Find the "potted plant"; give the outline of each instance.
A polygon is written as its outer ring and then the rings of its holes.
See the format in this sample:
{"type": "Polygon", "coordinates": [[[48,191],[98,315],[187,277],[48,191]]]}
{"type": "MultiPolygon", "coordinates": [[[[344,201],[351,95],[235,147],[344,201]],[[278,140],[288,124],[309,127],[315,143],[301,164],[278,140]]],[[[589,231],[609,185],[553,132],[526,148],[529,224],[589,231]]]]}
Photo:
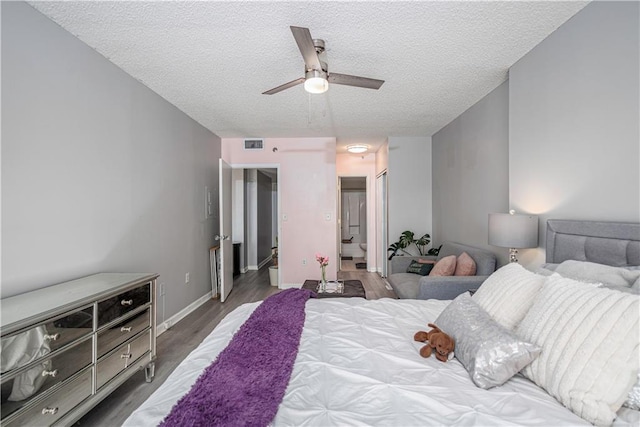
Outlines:
{"type": "MultiPolygon", "coordinates": [[[[421,256],[426,254],[425,250],[430,242],[430,236],[427,232],[422,236],[416,239],[414,232],[407,230],[402,232],[397,242],[391,244],[387,251],[392,251],[388,258],[390,260],[401,251],[408,255],[412,254],[406,250],[412,244],[416,246],[418,252],[421,256]]],[[[428,252],[432,255],[433,249],[428,252]]]]}

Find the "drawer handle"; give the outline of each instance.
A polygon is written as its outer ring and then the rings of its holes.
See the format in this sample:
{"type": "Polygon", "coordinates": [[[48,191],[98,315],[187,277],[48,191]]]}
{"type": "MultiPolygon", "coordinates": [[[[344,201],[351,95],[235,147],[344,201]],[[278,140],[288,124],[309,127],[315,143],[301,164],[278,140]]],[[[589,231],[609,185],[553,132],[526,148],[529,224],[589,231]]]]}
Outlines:
{"type": "Polygon", "coordinates": [[[42,373],[42,375],[43,377],[50,376],[55,378],[58,372],[58,370],[56,369],[54,370],[49,371],[45,370],[42,373]]]}
{"type": "Polygon", "coordinates": [[[57,333],[53,334],[45,334],[44,336],[44,340],[51,341],[55,341],[60,337],[60,333],[57,333]]]}
{"type": "Polygon", "coordinates": [[[132,328],[133,327],[121,327],[121,332],[131,332],[132,328]]]}
{"type": "Polygon", "coordinates": [[[129,306],[133,304],[133,300],[131,299],[129,300],[122,300],[121,303],[122,306],[129,306]]]}
{"type": "Polygon", "coordinates": [[[52,407],[42,408],[42,414],[45,415],[53,415],[57,413],[58,411],[58,407],[50,408],[52,407]]]}
{"type": "Polygon", "coordinates": [[[130,354],[121,354],[121,359],[130,359],[132,356],[132,354],[128,353],[130,354]]]}

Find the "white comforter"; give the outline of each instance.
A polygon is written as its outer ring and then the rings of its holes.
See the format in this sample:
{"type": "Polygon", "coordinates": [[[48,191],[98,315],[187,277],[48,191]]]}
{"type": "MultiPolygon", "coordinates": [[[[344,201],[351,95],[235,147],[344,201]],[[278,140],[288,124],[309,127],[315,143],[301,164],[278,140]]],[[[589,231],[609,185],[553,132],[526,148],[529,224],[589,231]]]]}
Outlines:
{"type": "MultiPolygon", "coordinates": [[[[401,426],[456,425],[496,426],[501,425],[589,425],[528,380],[518,376],[513,378],[504,385],[488,390],[477,388],[471,381],[466,371],[456,359],[443,363],[434,358],[424,359],[417,353],[422,344],[413,342],[413,334],[419,330],[428,330],[427,323],[435,320],[449,301],[392,300],[386,299],[369,301],[359,298],[341,299],[311,299],[306,304],[306,318],[299,351],[285,396],[273,424],[302,426],[365,425],[401,426]]],[[[130,426],[148,426],[160,423],[180,397],[187,393],[202,371],[212,362],[259,303],[244,304],[227,316],[207,338],[178,367],[167,380],[124,424],[130,426]]],[[[621,411],[627,420],[617,419],[616,424],[638,425],[638,411],[621,411]]]]}

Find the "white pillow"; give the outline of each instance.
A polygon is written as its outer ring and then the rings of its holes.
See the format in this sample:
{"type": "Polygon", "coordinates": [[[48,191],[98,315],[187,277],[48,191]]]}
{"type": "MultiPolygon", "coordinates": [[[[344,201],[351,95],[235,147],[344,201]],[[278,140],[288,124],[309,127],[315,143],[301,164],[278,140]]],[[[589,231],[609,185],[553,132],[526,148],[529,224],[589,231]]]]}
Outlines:
{"type": "Polygon", "coordinates": [[[607,285],[631,287],[640,277],[640,270],[633,270],[623,267],[615,267],[607,265],[584,261],[568,260],[558,265],[555,272],[562,276],[586,282],[595,283],[600,283],[607,285]]]}
{"type": "Polygon", "coordinates": [[[495,272],[485,280],[473,296],[473,300],[482,308],[498,323],[509,330],[513,330],[524,317],[533,303],[535,297],[544,282],[545,277],[529,271],[517,263],[510,263],[495,272]]]}
{"type": "Polygon", "coordinates": [[[640,296],[616,291],[562,277],[555,273],[547,279],[526,316],[515,331],[523,340],[542,346],[542,353],[521,372],[582,418],[596,425],[610,425],[637,379],[639,364],[639,338],[640,296]]]}

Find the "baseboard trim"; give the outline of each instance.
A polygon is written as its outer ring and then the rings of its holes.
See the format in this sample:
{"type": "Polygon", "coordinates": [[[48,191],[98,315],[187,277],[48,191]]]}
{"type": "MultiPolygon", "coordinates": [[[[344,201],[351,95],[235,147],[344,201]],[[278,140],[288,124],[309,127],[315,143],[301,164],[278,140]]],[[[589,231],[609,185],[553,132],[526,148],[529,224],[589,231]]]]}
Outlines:
{"type": "Polygon", "coordinates": [[[205,303],[211,299],[213,293],[209,292],[204,295],[168,319],[162,323],[157,326],[156,336],[159,336],[192,312],[205,303]]]}

